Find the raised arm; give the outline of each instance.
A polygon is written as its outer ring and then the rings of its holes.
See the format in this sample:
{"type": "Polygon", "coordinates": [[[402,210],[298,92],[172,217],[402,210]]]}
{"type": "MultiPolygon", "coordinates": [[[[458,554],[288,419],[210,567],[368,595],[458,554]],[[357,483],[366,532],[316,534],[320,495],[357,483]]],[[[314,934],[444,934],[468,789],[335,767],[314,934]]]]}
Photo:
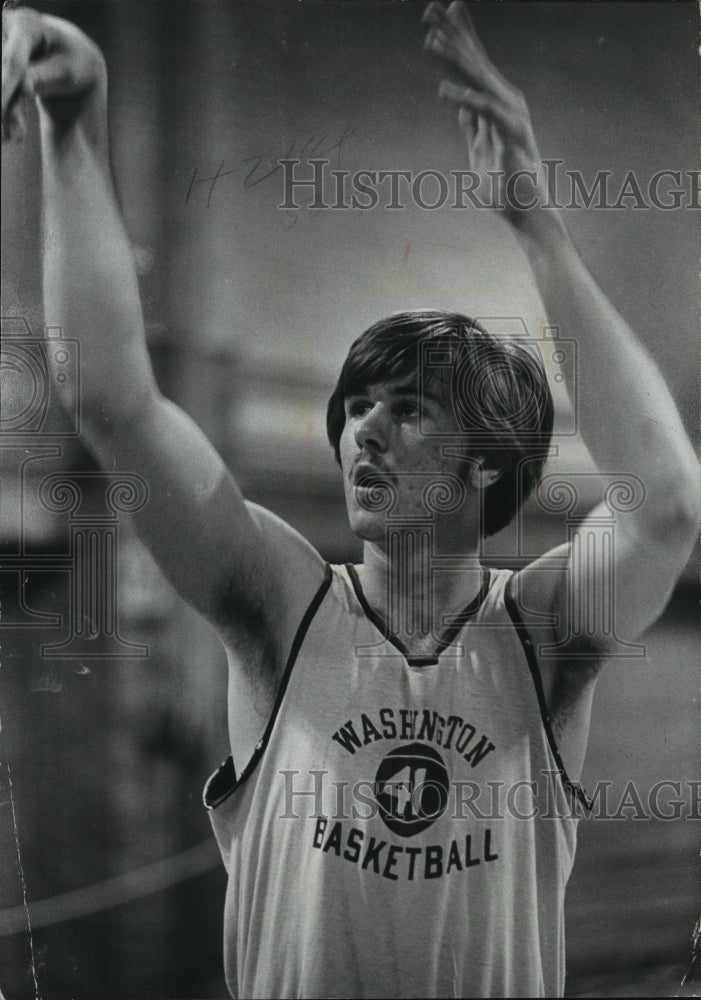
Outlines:
{"type": "Polygon", "coordinates": [[[216,624],[232,648],[241,632],[263,638],[272,654],[265,659],[265,669],[278,670],[286,654],[291,631],[324,574],[321,559],[293,531],[262,511],[251,512],[220,458],[187,416],[158,393],[146,348],[141,307],[131,250],[117,206],[109,163],[106,108],[107,81],[104,61],[97,47],[71,23],[24,8],[3,13],[3,139],[22,138],[27,99],[33,96],[39,113],[43,178],[44,264],[44,309],[47,322],[59,325],[81,345],[81,432],[102,466],[138,473],[148,484],[149,500],[136,527],[179,593],[216,624]]]}
{"type": "MultiPolygon", "coordinates": [[[[452,79],[443,81],[439,93],[459,106],[459,121],[466,138],[472,170],[486,177],[488,171],[502,171],[502,210],[525,251],[550,321],[576,342],[579,354],[578,415],[581,434],[602,473],[633,474],[643,483],[644,500],[636,509],[616,513],[615,545],[606,580],[577,539],[519,574],[523,606],[556,616],[555,641],[568,638],[568,597],[575,586],[583,602],[588,594],[598,601],[597,589],[611,585],[616,634],[630,642],[660,614],[688,558],[699,527],[701,496],[698,464],[674,402],[659,369],[594,280],[574,248],[559,212],[541,207],[549,200],[525,98],[491,63],[477,37],[465,4],[453,3],[447,8],[432,3],[425,14],[430,26],[426,47],[448,65],[452,79]],[[564,579],[542,571],[544,566],[569,557],[564,579]],[[518,171],[529,171],[526,188],[517,186],[518,171]]],[[[594,655],[610,650],[611,632],[602,630],[586,637],[589,649],[594,655]]],[[[579,528],[580,540],[599,531],[596,509],[579,528]]]]}

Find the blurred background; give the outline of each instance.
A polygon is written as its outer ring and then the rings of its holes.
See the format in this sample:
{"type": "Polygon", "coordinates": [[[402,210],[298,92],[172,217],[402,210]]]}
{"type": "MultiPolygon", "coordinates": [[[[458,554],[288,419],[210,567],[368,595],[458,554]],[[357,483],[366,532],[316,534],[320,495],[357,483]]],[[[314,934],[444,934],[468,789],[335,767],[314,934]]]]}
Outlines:
{"type": "MultiPolygon", "coordinates": [[[[324,430],[324,407],[349,344],[371,321],[398,309],[433,306],[468,312],[507,336],[524,328],[540,339],[546,322],[524,261],[504,222],[485,210],[423,209],[310,210],[310,191],[299,189],[299,210],[285,209],[281,158],[299,158],[298,176],[311,177],[308,158],[322,156],[337,170],[462,170],[468,166],[452,108],[436,99],[440,70],[423,52],[422,3],[182,1],[47,2],[39,8],[72,19],[98,41],[108,57],[113,171],[138,268],[153,362],[163,391],[192,414],[235,472],[247,496],[283,515],[334,562],[358,557],[360,551],[346,528],[342,492],[324,430]]],[[[38,488],[48,475],[96,471],[53,403],[31,424],[33,385],[19,365],[3,369],[1,760],[0,764],[0,989],[7,998],[118,998],[225,997],[220,950],[224,876],[200,799],[201,783],[227,753],[224,658],[216,637],[172,592],[136,539],[125,515],[107,511],[97,477],[82,476],[82,516],[43,502],[38,488]],[[77,604],[67,568],[77,532],[95,524],[113,540],[118,554],[116,629],[73,649],[63,644],[77,604]]],[[[688,812],[691,780],[699,779],[698,564],[691,561],[661,621],[643,639],[646,656],[612,663],[598,685],[584,784],[608,782],[616,819],[584,822],[568,899],[568,994],[573,995],[677,995],[699,909],[699,822],[642,818],[627,784],[632,781],[644,805],[658,781],[681,782],[688,812]]],[[[597,171],[609,170],[614,201],[629,170],[645,185],[658,170],[698,169],[698,6],[693,3],[480,3],[473,6],[477,29],[491,57],[528,98],[542,153],[592,183],[597,171]]],[[[697,445],[699,211],[634,208],[630,198],[619,210],[568,210],[567,223],[596,278],[656,357],[697,445]]],[[[2,147],[2,307],[5,344],[34,342],[61,319],[42,315],[40,265],[40,164],[35,122],[23,145],[2,147]]],[[[567,538],[566,519],[531,502],[522,535],[512,528],[489,542],[484,557],[510,566],[567,538]]],[[[555,381],[558,451],[547,471],[593,472],[586,450],[572,432],[577,416],[555,381]]],[[[591,475],[582,479],[584,500],[593,503],[601,486],[591,475]]],[[[78,370],[69,348],[66,370],[78,370]]]]}

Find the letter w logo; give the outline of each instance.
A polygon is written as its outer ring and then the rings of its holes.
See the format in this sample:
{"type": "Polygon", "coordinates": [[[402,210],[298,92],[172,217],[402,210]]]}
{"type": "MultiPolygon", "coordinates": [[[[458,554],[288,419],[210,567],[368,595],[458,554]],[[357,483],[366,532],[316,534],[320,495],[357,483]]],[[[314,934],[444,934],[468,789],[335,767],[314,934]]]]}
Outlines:
{"type": "Polygon", "coordinates": [[[350,719],[349,721],[331,736],[352,755],[355,753],[355,749],[361,747],[361,741],[350,719]]]}

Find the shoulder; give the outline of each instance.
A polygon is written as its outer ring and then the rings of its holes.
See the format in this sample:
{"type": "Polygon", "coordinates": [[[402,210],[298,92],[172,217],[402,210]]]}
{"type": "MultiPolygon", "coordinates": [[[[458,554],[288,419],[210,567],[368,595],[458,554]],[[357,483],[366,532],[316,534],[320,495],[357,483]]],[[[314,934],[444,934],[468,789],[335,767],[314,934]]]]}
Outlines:
{"type": "Polygon", "coordinates": [[[313,567],[320,567],[323,574],[325,562],[315,548],[305,537],[282,518],[266,508],[247,500],[245,505],[256,527],[269,549],[271,559],[283,562],[290,560],[294,563],[298,562],[309,568],[313,573],[313,567]]]}

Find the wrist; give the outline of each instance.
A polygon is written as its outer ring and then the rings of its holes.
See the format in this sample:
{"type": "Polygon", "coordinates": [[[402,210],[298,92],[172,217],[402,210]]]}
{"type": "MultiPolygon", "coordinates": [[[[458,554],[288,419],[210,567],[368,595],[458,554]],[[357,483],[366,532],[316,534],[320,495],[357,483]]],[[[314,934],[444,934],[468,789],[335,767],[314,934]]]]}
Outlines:
{"type": "Polygon", "coordinates": [[[41,20],[43,49],[49,52],[56,50],[52,61],[38,60],[36,73],[28,72],[28,92],[34,95],[39,112],[43,135],[58,143],[79,130],[93,147],[107,140],[107,69],[104,57],[98,46],[74,25],[49,15],[44,15],[41,20]]]}
{"type": "Polygon", "coordinates": [[[67,152],[74,147],[77,139],[83,140],[99,160],[108,161],[108,135],[106,81],[106,75],[96,81],[93,87],[87,92],[77,97],[48,100],[37,99],[42,140],[55,153],[67,152]]]}
{"type": "Polygon", "coordinates": [[[571,245],[571,240],[563,219],[561,212],[557,209],[544,208],[538,205],[512,221],[517,238],[527,253],[556,253],[571,245]]]}

